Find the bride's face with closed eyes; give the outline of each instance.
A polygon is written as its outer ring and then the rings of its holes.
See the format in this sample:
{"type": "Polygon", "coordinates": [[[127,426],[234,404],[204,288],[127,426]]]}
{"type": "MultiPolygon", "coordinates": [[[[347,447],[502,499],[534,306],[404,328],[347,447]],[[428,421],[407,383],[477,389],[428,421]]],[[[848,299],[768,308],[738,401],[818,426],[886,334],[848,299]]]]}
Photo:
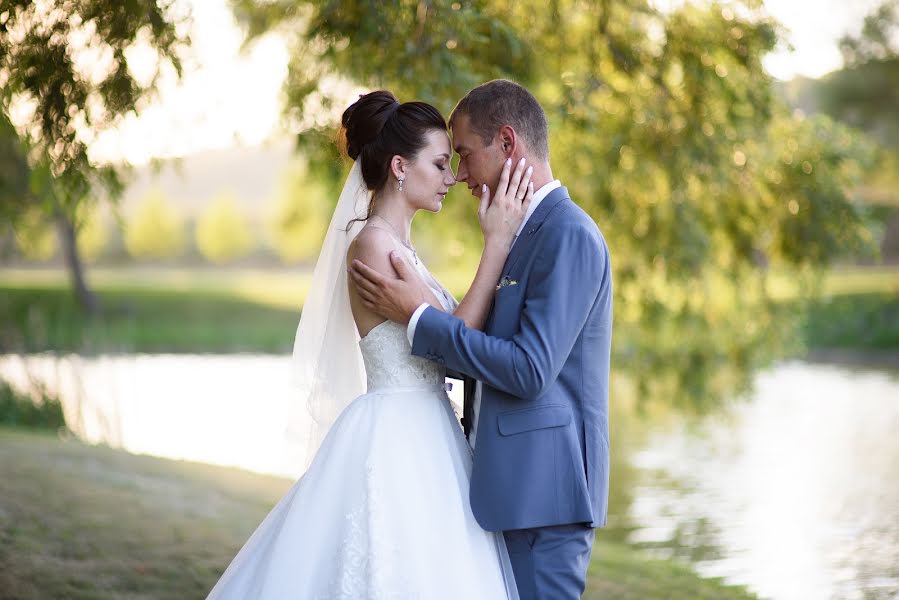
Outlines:
{"type": "Polygon", "coordinates": [[[403,194],[411,208],[439,212],[448,191],[456,182],[450,161],[452,152],[447,131],[433,129],[426,134],[426,144],[413,160],[404,162],[404,177],[403,194]]]}

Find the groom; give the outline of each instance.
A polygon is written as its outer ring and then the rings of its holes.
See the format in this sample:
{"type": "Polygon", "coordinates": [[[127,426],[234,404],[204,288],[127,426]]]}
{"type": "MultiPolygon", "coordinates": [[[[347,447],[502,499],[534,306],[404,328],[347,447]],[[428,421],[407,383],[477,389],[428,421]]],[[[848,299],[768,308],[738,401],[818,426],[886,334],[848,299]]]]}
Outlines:
{"type": "Polygon", "coordinates": [[[407,325],[413,355],[432,359],[479,381],[470,394],[466,392],[463,427],[474,452],[470,494],[472,513],[485,531],[503,531],[521,599],[579,599],[585,588],[595,528],[605,525],[609,476],[608,385],[612,314],[612,287],[608,248],[593,220],[572,201],[567,190],[551,176],[546,115],[532,94],[512,81],[494,80],[474,89],[457,104],[450,119],[454,149],[460,156],[457,177],[478,197],[483,183],[495,191],[505,160],[525,158],[534,168],[532,179],[536,192],[510,252],[483,332],[467,328],[461,320],[420,302],[412,284],[402,278],[390,281],[355,263],[352,275],[377,284],[376,310],[387,318],[407,325]]]}

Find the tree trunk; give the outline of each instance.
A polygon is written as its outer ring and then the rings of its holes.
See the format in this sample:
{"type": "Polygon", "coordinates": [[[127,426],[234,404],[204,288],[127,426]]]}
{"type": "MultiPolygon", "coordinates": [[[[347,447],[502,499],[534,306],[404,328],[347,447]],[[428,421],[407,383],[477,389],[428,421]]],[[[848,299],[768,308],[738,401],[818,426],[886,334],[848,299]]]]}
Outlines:
{"type": "Polygon", "coordinates": [[[72,288],[81,307],[87,314],[95,314],[99,308],[99,301],[96,295],[88,288],[85,280],[83,267],[77,246],[75,229],[71,220],[64,214],[58,213],[56,218],[60,242],[67,268],[71,278],[72,288]]]}

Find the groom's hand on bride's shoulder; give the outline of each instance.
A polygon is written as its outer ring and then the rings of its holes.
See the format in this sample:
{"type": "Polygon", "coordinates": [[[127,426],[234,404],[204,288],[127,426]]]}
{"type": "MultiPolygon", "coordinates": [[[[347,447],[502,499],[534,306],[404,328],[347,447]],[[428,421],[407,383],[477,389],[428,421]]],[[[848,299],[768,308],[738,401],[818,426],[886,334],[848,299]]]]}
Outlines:
{"type": "Polygon", "coordinates": [[[417,278],[409,272],[408,266],[394,250],[390,255],[390,260],[397,275],[396,279],[387,277],[358,260],[353,260],[349,269],[350,275],[364,306],[387,319],[402,324],[407,324],[418,307],[428,301],[417,278]]]}

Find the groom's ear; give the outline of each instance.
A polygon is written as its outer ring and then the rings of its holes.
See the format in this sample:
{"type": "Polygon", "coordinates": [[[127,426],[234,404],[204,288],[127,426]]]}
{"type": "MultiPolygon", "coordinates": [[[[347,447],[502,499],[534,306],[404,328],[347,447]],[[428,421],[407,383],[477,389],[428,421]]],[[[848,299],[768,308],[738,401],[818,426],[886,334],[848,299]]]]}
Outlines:
{"type": "Polygon", "coordinates": [[[511,126],[507,125],[503,125],[499,130],[498,135],[501,151],[507,158],[512,156],[516,152],[518,139],[517,134],[511,126]]]}

